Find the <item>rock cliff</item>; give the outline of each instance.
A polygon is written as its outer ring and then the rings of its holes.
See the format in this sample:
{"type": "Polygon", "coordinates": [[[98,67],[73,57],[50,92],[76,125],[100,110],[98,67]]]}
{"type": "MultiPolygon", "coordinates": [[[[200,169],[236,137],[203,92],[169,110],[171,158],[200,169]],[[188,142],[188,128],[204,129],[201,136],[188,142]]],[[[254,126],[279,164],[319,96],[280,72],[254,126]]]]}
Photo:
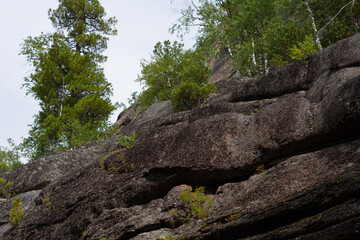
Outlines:
{"type": "Polygon", "coordinates": [[[134,120],[126,120],[118,135],[101,142],[88,143],[79,149],[55,153],[32,162],[14,171],[7,176],[8,180],[14,183],[10,191],[22,200],[25,215],[17,227],[9,225],[9,213],[12,199],[0,202],[0,233],[3,239],[155,239],[360,239],[360,33],[313,54],[307,61],[295,63],[273,71],[264,76],[250,79],[234,76],[217,81],[218,93],[203,106],[190,111],[172,113],[169,103],[158,104],[134,120]],[[128,136],[136,132],[136,144],[128,149],[118,142],[119,136],[128,136]]]}

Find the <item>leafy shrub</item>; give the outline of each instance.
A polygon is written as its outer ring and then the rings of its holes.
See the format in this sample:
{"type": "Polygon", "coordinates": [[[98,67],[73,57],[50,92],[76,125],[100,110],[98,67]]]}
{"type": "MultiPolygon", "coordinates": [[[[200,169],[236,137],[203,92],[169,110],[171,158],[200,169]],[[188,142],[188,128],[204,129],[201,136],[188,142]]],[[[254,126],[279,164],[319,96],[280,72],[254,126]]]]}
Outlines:
{"type": "Polygon", "coordinates": [[[196,187],[195,191],[192,192],[192,188],[191,187],[187,187],[184,192],[180,195],[180,200],[187,204],[188,204],[189,207],[192,215],[192,217],[202,219],[208,217],[212,208],[212,199],[204,194],[205,188],[206,187],[196,187]]]}
{"type": "Polygon", "coordinates": [[[117,143],[121,146],[128,149],[134,146],[136,142],[136,133],[133,133],[129,136],[123,135],[118,138],[117,143]]]}
{"type": "Polygon", "coordinates": [[[175,111],[184,110],[189,110],[202,104],[206,98],[210,96],[216,89],[215,85],[211,83],[202,84],[202,85],[196,82],[190,80],[188,81],[184,81],[176,88],[172,91],[172,95],[171,99],[173,107],[175,111]]]}
{"type": "Polygon", "coordinates": [[[11,225],[16,226],[19,224],[24,214],[23,211],[22,204],[20,198],[16,198],[12,203],[13,207],[11,210],[9,219],[11,224],[11,225]]]}
{"type": "Polygon", "coordinates": [[[171,100],[175,97],[174,103],[180,103],[180,109],[182,109],[184,104],[179,99],[184,96],[186,100],[186,104],[188,104],[190,98],[194,98],[188,106],[194,106],[193,102],[197,102],[200,96],[192,97],[184,85],[178,89],[180,85],[187,83],[187,85],[191,85],[191,90],[196,90],[196,95],[204,96],[203,92],[210,89],[208,86],[200,90],[206,84],[210,74],[210,70],[207,66],[206,59],[203,52],[198,50],[185,50],[183,44],[176,42],[164,41],[164,43],[159,42],[155,45],[153,53],[150,61],[142,60],[141,64],[142,70],[138,79],[144,86],[144,90],[136,99],[137,108],[143,110],[155,102],[167,100],[171,100]]]}
{"type": "Polygon", "coordinates": [[[13,183],[11,182],[6,182],[8,181],[4,178],[0,178],[0,187],[1,193],[6,197],[4,198],[9,199],[11,195],[9,189],[9,187],[13,185],[13,183]]]}
{"type": "Polygon", "coordinates": [[[13,140],[9,138],[8,141],[9,146],[10,144],[10,149],[0,146],[0,175],[2,175],[6,172],[9,172],[22,165],[21,161],[20,160],[20,152],[21,150],[19,146],[16,146],[13,140]]]}
{"type": "Polygon", "coordinates": [[[298,45],[294,45],[290,48],[290,52],[289,56],[294,60],[303,60],[307,58],[312,54],[319,50],[319,48],[314,42],[311,36],[310,35],[306,35],[304,41],[297,44],[298,45]]]}

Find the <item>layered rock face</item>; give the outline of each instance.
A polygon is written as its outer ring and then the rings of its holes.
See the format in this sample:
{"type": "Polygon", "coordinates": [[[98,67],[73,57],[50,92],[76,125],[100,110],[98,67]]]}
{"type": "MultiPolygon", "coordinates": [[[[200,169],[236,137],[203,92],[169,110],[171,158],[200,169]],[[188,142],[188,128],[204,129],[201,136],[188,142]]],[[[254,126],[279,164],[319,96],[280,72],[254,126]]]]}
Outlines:
{"type": "Polygon", "coordinates": [[[213,97],[202,107],[189,111],[172,113],[167,102],[158,106],[159,115],[149,111],[121,128],[120,134],[99,143],[90,143],[80,149],[50,155],[21,167],[10,174],[7,179],[14,183],[11,191],[22,200],[25,214],[18,226],[12,227],[8,222],[8,213],[11,208],[11,199],[0,203],[0,229],[3,239],[154,239],[354,239],[360,239],[360,34],[343,40],[311,56],[308,61],[295,63],[273,71],[265,76],[252,79],[233,76],[216,82],[219,94],[213,97]],[[120,135],[128,136],[136,132],[136,144],[130,148],[123,147],[117,140],[120,135]]]}

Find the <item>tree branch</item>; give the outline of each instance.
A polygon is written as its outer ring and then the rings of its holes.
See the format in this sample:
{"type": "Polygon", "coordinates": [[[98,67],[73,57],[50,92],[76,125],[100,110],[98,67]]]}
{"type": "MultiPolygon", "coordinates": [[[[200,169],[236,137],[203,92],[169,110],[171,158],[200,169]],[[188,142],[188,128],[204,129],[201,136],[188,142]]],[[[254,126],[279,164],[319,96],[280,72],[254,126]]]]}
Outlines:
{"type": "Polygon", "coordinates": [[[354,4],[356,0],[351,0],[351,1],[344,5],[337,13],[338,14],[333,15],[335,16],[331,18],[329,22],[328,21],[324,27],[323,27],[317,32],[316,36],[320,38],[320,34],[324,31],[325,31],[325,30],[330,23],[341,13],[343,9],[345,9],[348,5],[352,3],[353,4],[354,4]]]}

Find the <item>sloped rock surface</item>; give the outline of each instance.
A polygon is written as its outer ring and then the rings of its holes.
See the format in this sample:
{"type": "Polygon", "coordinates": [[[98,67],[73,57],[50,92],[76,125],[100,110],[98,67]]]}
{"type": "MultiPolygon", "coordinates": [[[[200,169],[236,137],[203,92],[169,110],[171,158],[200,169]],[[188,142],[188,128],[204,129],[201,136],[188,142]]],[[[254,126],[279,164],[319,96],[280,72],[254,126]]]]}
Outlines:
{"type": "Polygon", "coordinates": [[[137,144],[128,149],[121,147],[114,138],[77,150],[51,155],[51,162],[56,162],[57,157],[70,160],[59,161],[59,166],[49,164],[42,158],[12,173],[10,180],[15,183],[13,190],[15,194],[37,189],[41,191],[26,212],[18,227],[7,229],[5,202],[0,213],[3,239],[129,239],[163,239],[170,236],[182,239],[360,239],[360,56],[359,52],[360,34],[344,40],[311,56],[308,62],[299,62],[274,71],[265,76],[253,79],[234,77],[217,83],[220,95],[210,99],[205,106],[190,111],[171,113],[162,104],[157,107],[159,115],[149,112],[132,121],[121,129],[121,135],[129,135],[136,131],[137,144]],[[188,187],[205,186],[205,197],[212,200],[211,212],[202,218],[192,215],[188,205],[179,197],[188,187]],[[44,198],[51,202],[50,207],[44,204],[44,198]]]}
{"type": "Polygon", "coordinates": [[[100,157],[114,150],[117,147],[108,143],[115,140],[111,138],[101,143],[90,142],[81,147],[81,148],[70,151],[60,151],[43,157],[18,168],[11,172],[6,178],[8,181],[13,183],[10,189],[12,195],[34,190],[40,190],[50,183],[54,182],[68,174],[75,173],[86,166],[98,161],[100,157]]]}
{"type": "Polygon", "coordinates": [[[215,83],[219,81],[222,81],[228,79],[236,73],[236,70],[234,66],[228,49],[224,48],[219,53],[219,54],[218,58],[214,61],[210,61],[211,71],[211,77],[209,78],[209,82],[215,83]]]}

